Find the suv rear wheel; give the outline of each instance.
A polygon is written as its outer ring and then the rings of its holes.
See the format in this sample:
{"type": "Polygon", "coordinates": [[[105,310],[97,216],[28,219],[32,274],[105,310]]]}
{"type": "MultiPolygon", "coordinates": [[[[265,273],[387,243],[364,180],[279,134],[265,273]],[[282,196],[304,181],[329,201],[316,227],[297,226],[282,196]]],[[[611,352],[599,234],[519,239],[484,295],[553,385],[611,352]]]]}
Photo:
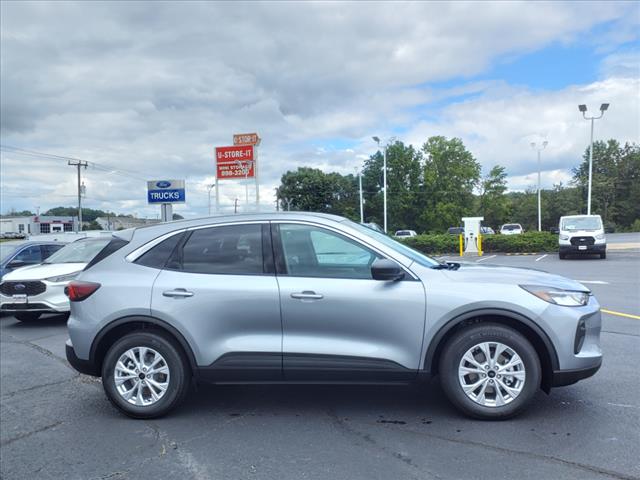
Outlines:
{"type": "Polygon", "coordinates": [[[127,415],[136,418],[154,418],[164,415],[177,406],[185,397],[190,383],[189,368],[185,359],[174,343],[160,334],[148,332],[134,332],[123,337],[113,344],[105,356],[102,368],[102,381],[105,392],[112,404],[127,415]]]}
{"type": "Polygon", "coordinates": [[[541,367],[536,351],[525,337],[515,330],[498,324],[479,324],[464,329],[455,334],[445,345],[440,363],[440,370],[442,387],[451,402],[464,413],[475,418],[492,420],[510,418],[521,412],[533,398],[541,383],[541,367]]]}

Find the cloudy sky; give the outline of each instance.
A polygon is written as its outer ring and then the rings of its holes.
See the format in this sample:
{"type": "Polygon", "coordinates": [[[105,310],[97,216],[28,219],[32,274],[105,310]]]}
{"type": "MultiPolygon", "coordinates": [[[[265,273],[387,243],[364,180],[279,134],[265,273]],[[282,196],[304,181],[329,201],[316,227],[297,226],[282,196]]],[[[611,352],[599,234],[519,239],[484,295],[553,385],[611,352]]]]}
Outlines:
{"type": "MultiPolygon", "coordinates": [[[[596,122],[596,137],[640,142],[640,5],[636,2],[457,2],[445,3],[323,2],[181,3],[87,2],[1,2],[1,212],[75,204],[76,171],[58,156],[79,158],[93,162],[83,175],[87,190],[85,206],[155,217],[160,209],[146,204],[146,179],[185,178],[188,203],[175,209],[186,216],[207,214],[207,186],[214,178],[214,147],[231,144],[233,133],[258,132],[263,139],[260,148],[261,198],[265,209],[273,207],[273,191],[284,171],[306,165],[349,174],[377,149],[370,136],[391,137],[419,146],[431,135],[459,136],[487,171],[497,163],[507,167],[510,189],[521,190],[535,183],[536,161],[530,142],[548,140],[542,163],[544,187],[568,179],[588,142],[589,129],[576,107],[583,102],[594,112],[603,101],[612,104],[604,119],[596,122]]],[[[237,182],[225,182],[219,189],[224,210],[231,208],[235,197],[244,198],[244,187],[237,182]]]]}

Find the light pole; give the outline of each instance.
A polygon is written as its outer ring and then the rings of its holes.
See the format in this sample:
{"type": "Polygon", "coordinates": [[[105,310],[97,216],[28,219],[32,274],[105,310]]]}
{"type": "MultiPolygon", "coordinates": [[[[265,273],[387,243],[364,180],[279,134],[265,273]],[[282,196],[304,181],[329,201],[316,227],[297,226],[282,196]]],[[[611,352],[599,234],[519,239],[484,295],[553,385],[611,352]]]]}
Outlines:
{"type": "Polygon", "coordinates": [[[364,223],[363,200],[362,179],[362,177],[360,169],[356,167],[356,175],[358,176],[359,186],[359,195],[360,217],[360,223],[364,223]]]}
{"type": "Polygon", "coordinates": [[[537,201],[538,211],[538,231],[541,231],[541,158],[541,151],[545,149],[548,144],[546,140],[542,142],[541,146],[538,147],[535,142],[531,142],[531,147],[537,151],[538,171],[537,201]]]}
{"type": "MultiPolygon", "coordinates": [[[[387,231],[387,150],[388,146],[394,139],[394,137],[391,137],[384,146],[383,155],[383,214],[384,220],[383,219],[384,226],[383,226],[385,234],[387,231]]],[[[376,136],[371,137],[377,144],[380,150],[380,138],[376,136]]]]}
{"type": "Polygon", "coordinates": [[[215,187],[215,183],[207,186],[208,194],[208,214],[210,217],[211,213],[211,190],[215,187]]]}
{"type": "Polygon", "coordinates": [[[587,215],[591,215],[591,201],[592,179],[593,150],[593,142],[594,120],[602,118],[609,105],[608,103],[603,103],[600,107],[600,115],[596,116],[586,117],[587,107],[584,103],[578,106],[579,110],[583,114],[583,118],[591,122],[590,138],[589,161],[588,188],[587,215]]]}
{"type": "Polygon", "coordinates": [[[243,162],[239,160],[234,161],[238,165],[242,172],[245,178],[245,197],[246,209],[248,210],[249,197],[248,190],[248,185],[247,181],[251,166],[249,162],[250,161],[243,162]]]}

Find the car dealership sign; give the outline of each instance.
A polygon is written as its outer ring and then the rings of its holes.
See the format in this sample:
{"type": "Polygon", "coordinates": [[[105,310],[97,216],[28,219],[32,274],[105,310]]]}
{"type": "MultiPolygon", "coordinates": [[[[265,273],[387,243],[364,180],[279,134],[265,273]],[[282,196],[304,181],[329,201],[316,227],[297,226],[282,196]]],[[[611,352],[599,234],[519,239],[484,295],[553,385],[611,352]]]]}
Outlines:
{"type": "Polygon", "coordinates": [[[185,180],[155,180],[147,182],[148,189],[147,196],[149,204],[185,203],[185,180]]]}
{"type": "Polygon", "coordinates": [[[218,180],[233,178],[254,178],[255,174],[254,170],[255,162],[253,145],[243,145],[239,146],[216,147],[215,151],[216,157],[216,175],[218,180]]]}

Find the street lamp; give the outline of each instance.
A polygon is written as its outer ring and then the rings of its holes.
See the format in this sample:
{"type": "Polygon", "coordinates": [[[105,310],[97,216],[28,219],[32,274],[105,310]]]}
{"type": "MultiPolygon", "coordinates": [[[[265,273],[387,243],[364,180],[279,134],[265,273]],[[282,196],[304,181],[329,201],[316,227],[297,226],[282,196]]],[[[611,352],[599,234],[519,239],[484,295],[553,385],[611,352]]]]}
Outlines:
{"type": "MultiPolygon", "coordinates": [[[[387,233],[387,151],[388,145],[396,138],[391,137],[384,146],[383,155],[383,202],[384,232],[387,233]]],[[[377,144],[380,150],[380,138],[376,136],[371,137],[377,144]]]]}
{"type": "Polygon", "coordinates": [[[538,199],[537,197],[538,205],[538,231],[541,231],[541,162],[540,158],[541,154],[541,151],[545,149],[548,144],[546,140],[542,142],[541,146],[537,147],[536,143],[534,142],[531,143],[531,147],[537,151],[538,169],[538,180],[537,193],[538,199]]]}
{"type": "Polygon", "coordinates": [[[357,167],[356,166],[355,170],[358,177],[359,185],[359,195],[360,217],[360,223],[364,223],[363,204],[363,200],[362,179],[362,174],[361,170],[357,167]]]}
{"type": "Polygon", "coordinates": [[[603,103],[600,107],[600,116],[595,116],[587,117],[586,113],[587,111],[587,107],[584,103],[578,106],[579,110],[583,115],[583,118],[591,121],[590,139],[589,162],[588,189],[588,196],[587,215],[591,215],[591,201],[592,179],[593,150],[593,140],[594,120],[602,118],[609,105],[608,103],[603,103]]]}
{"type": "Polygon", "coordinates": [[[248,209],[249,198],[248,189],[248,185],[247,181],[248,179],[248,175],[250,171],[251,165],[250,161],[246,161],[244,162],[239,160],[235,160],[235,162],[241,170],[241,171],[245,178],[245,200],[247,211],[248,209]]]}
{"type": "Polygon", "coordinates": [[[211,213],[211,190],[215,187],[215,183],[207,186],[208,194],[208,214],[210,217],[211,213]]]}

